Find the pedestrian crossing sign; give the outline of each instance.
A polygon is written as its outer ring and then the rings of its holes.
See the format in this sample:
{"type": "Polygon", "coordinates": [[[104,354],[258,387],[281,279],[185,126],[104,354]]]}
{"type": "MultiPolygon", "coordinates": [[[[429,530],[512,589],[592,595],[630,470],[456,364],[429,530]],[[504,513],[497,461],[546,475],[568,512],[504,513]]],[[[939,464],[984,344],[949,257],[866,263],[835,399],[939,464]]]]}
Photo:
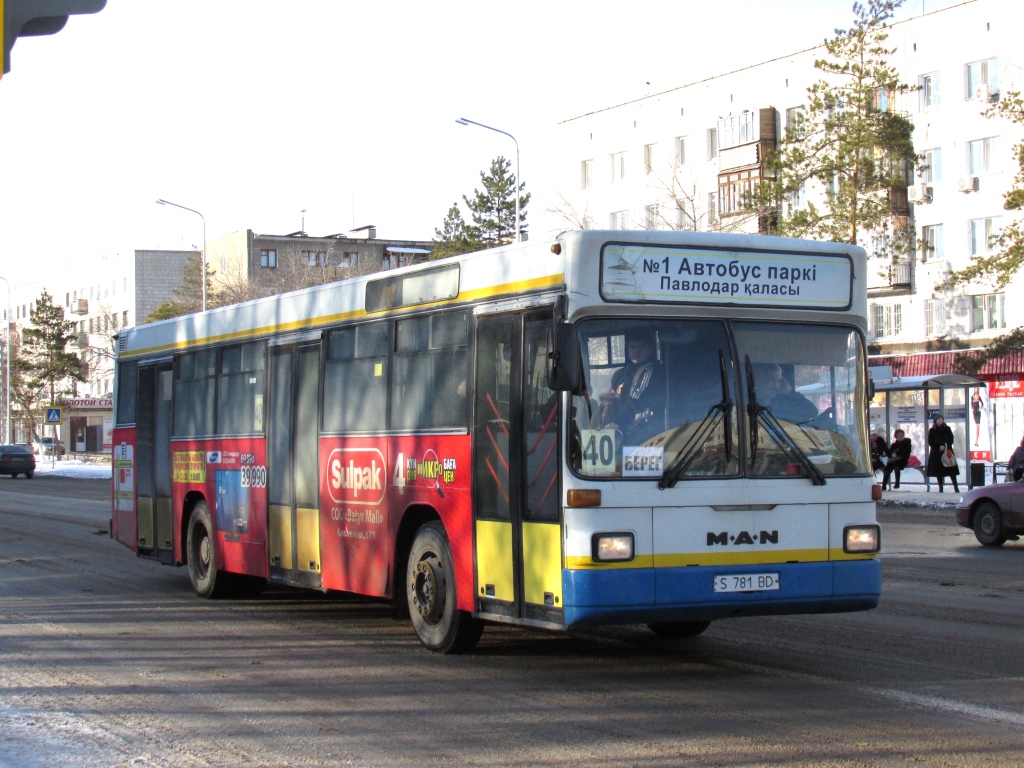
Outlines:
{"type": "Polygon", "coordinates": [[[62,407],[46,407],[46,424],[62,424],[62,407]]]}

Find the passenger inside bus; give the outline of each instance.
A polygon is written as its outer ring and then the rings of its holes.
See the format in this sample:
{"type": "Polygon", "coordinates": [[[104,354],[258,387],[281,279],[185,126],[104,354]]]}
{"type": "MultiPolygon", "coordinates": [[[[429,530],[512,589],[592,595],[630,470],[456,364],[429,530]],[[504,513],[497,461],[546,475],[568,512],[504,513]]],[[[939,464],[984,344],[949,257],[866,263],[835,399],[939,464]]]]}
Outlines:
{"type": "Polygon", "coordinates": [[[773,363],[761,363],[753,365],[756,393],[759,404],[768,406],[773,416],[779,419],[799,424],[813,419],[819,415],[815,405],[803,395],[796,391],[784,375],[780,365],[773,363]]]}
{"type": "Polygon", "coordinates": [[[619,428],[623,433],[624,439],[635,444],[660,431],[660,427],[652,426],[664,413],[665,388],[662,367],[656,355],[656,334],[650,331],[634,330],[625,335],[627,363],[613,374],[610,390],[599,395],[604,425],[611,428],[619,428]]]}

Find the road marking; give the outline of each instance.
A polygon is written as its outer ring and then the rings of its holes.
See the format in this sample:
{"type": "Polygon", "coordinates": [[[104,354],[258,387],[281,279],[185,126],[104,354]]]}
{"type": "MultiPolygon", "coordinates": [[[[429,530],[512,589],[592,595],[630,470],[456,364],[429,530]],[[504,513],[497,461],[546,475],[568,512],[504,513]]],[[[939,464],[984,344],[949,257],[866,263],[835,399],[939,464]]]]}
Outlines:
{"type": "Polygon", "coordinates": [[[1000,722],[1013,725],[1024,726],[1024,714],[994,708],[975,705],[956,700],[933,696],[912,693],[891,689],[877,689],[868,689],[868,692],[902,703],[966,715],[980,719],[1000,722]]]}

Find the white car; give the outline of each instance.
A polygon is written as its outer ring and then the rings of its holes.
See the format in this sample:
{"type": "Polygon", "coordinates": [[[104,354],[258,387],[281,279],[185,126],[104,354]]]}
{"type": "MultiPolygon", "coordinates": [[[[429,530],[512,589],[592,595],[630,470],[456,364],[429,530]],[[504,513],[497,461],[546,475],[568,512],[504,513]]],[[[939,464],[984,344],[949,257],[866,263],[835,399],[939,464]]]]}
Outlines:
{"type": "Polygon", "coordinates": [[[33,443],[33,452],[40,456],[54,455],[61,456],[66,453],[65,446],[61,441],[49,436],[45,436],[33,443]]]}

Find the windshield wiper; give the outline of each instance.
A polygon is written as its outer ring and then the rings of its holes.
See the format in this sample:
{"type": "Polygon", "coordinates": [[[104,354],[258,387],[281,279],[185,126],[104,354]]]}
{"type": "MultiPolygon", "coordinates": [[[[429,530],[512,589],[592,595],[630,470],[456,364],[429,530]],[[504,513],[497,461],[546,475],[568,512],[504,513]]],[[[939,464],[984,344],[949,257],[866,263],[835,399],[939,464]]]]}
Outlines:
{"type": "Polygon", "coordinates": [[[708,439],[720,420],[724,420],[726,460],[731,460],[732,446],[731,423],[731,414],[734,404],[729,395],[729,389],[723,353],[720,350],[720,371],[723,400],[711,406],[708,412],[698,425],[672,462],[666,469],[658,484],[659,490],[674,487],[695,459],[698,451],[708,439]]]}
{"type": "Polygon", "coordinates": [[[751,433],[751,452],[750,463],[752,469],[756,458],[758,443],[758,427],[762,424],[773,441],[783,449],[789,457],[797,462],[804,468],[814,485],[824,485],[826,480],[822,472],[799,447],[772,413],[769,406],[762,406],[757,401],[752,365],[748,354],[745,358],[749,405],[749,418],[751,433]]]}

